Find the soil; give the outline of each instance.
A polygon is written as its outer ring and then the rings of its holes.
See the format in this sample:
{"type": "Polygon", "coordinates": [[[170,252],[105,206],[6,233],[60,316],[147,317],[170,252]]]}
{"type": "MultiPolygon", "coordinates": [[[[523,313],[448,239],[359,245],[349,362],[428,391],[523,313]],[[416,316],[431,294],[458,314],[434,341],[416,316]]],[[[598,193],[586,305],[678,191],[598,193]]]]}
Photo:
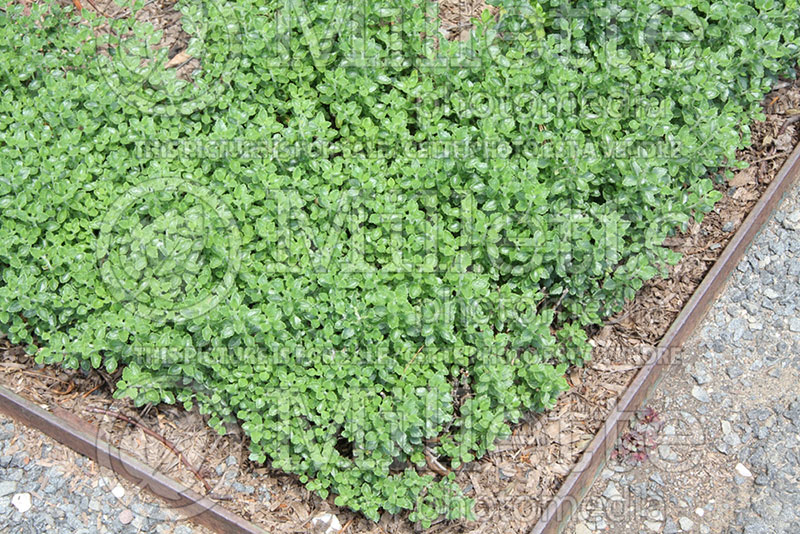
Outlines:
{"type": "MultiPolygon", "coordinates": [[[[581,454],[610,413],[619,398],[794,147],[800,138],[800,123],[786,123],[800,107],[800,83],[783,81],[764,99],[766,121],[751,124],[752,146],[738,153],[738,158],[750,164],[728,183],[718,179],[717,189],[725,195],[701,223],[693,222],[686,231],[668,239],[665,245],[682,254],[682,260],[670,269],[668,278],[651,280],[638,293],[636,298],[592,336],[593,357],[585,367],[572,369],[567,377],[572,388],[561,396],[553,411],[529,415],[493,452],[457,472],[457,481],[476,502],[476,521],[440,521],[428,531],[439,533],[476,532],[527,532],[537,520],[581,454]]],[[[307,491],[295,476],[249,462],[244,433],[234,425],[224,437],[209,429],[202,414],[162,404],[137,411],[128,401],[112,399],[110,377],[98,370],[87,375],[53,366],[38,366],[21,348],[0,337],[0,384],[47,408],[61,407],[91,424],[110,441],[155,468],[206,495],[203,483],[167,448],[140,428],[90,411],[94,409],[118,410],[169,440],[213,488],[212,493],[232,498],[220,504],[274,533],[303,532],[312,518],[323,512],[334,513],[348,532],[407,533],[416,531],[405,514],[394,516],[385,513],[377,524],[333,504],[333,496],[323,500],[307,491]]],[[[468,16],[479,12],[485,5],[480,1],[442,1],[442,28],[449,38],[460,38],[463,27],[468,27],[468,16]]],[[[151,15],[152,20],[171,28],[179,20],[164,12],[151,15]]],[[[162,45],[172,47],[181,40],[181,31],[170,31],[162,45]]],[[[170,11],[173,2],[155,2],[149,4],[170,11]]],[[[95,1],[100,10],[110,3],[95,1]]]]}

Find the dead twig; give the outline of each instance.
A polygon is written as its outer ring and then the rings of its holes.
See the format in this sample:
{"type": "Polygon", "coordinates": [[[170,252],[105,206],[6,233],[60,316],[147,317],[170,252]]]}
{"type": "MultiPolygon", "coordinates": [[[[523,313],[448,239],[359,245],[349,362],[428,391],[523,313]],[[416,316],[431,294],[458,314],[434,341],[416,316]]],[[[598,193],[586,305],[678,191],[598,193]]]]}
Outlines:
{"type": "Polygon", "coordinates": [[[102,387],[103,384],[99,384],[93,388],[82,395],[82,398],[86,398],[93,393],[102,387]]]}
{"type": "Polygon", "coordinates": [[[427,465],[430,470],[442,476],[447,476],[449,472],[446,467],[443,466],[434,455],[430,448],[426,447],[424,451],[425,456],[427,465]]]}
{"type": "Polygon", "coordinates": [[[618,324],[620,323],[634,312],[638,310],[638,306],[635,305],[621,316],[613,320],[607,322],[602,326],[608,326],[618,324]]]}
{"type": "Polygon", "coordinates": [[[420,354],[424,347],[424,343],[417,351],[412,358],[407,364],[404,369],[401,375],[400,379],[403,379],[406,374],[406,373],[415,360],[418,355],[420,354]]]}
{"type": "Polygon", "coordinates": [[[55,394],[60,395],[66,395],[70,393],[75,389],[75,385],[74,382],[70,382],[65,390],[61,391],[57,389],[53,388],[52,390],[55,394]]]}
{"type": "Polygon", "coordinates": [[[561,304],[564,299],[570,290],[567,288],[568,289],[564,289],[564,290],[553,308],[553,312],[557,311],[561,304]]]}
{"type": "Polygon", "coordinates": [[[778,136],[782,135],[785,131],[787,127],[791,124],[800,120],[800,114],[796,115],[794,115],[785,120],[783,124],[780,128],[778,132],[778,136]]]}
{"type": "Polygon", "coordinates": [[[769,156],[756,160],[751,164],[755,164],[771,160],[782,157],[787,157],[788,155],[787,153],[783,152],[784,153],[773,154],[769,156]]]}
{"type": "Polygon", "coordinates": [[[110,15],[109,15],[99,8],[98,7],[93,0],[87,0],[88,2],[96,12],[103,16],[107,18],[111,18],[110,15]]]}
{"type": "MultiPolygon", "coordinates": [[[[181,462],[203,485],[208,495],[212,495],[212,487],[200,473],[169,440],[150,429],[141,423],[120,413],[98,408],[88,408],[88,412],[105,415],[116,418],[132,425],[136,426],[142,430],[148,435],[156,439],[176,455],[181,462]]],[[[222,496],[215,496],[214,498],[222,498],[222,496]]]]}
{"type": "Polygon", "coordinates": [[[112,378],[103,371],[100,369],[96,369],[95,372],[105,381],[109,388],[109,391],[113,393],[114,392],[116,388],[115,388],[113,383],[112,378]]]}

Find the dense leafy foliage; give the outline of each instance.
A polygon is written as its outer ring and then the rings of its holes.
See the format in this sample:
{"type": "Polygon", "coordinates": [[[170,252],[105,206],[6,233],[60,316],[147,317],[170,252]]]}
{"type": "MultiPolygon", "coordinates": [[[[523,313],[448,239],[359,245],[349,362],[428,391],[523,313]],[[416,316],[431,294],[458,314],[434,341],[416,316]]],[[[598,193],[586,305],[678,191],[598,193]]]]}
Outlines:
{"type": "Polygon", "coordinates": [[[611,313],[676,257],[660,245],[669,232],[710,210],[718,196],[706,174],[733,161],[736,149],[749,143],[748,123],[759,114],[759,101],[779,75],[792,75],[799,45],[797,0],[584,0],[569,2],[500,1],[497,18],[486,13],[467,43],[441,39],[435,4],[405,0],[386,2],[221,0],[183,3],[184,25],[196,38],[187,53],[204,61],[190,84],[176,78],[163,49],[143,65],[159,35],[143,23],[115,20],[110,31],[99,15],[35,3],[29,16],[13,4],[0,15],[0,267],[0,329],[45,362],[122,371],[118,393],[144,403],[198,404],[216,428],[238,419],[251,439],[252,459],[298,474],[309,488],[376,519],[380,511],[412,510],[412,521],[469,515],[470,503],[450,477],[425,471],[427,453],[456,467],[483,455],[526,410],[546,410],[566,387],[565,368],[588,357],[585,329],[611,313]]]}

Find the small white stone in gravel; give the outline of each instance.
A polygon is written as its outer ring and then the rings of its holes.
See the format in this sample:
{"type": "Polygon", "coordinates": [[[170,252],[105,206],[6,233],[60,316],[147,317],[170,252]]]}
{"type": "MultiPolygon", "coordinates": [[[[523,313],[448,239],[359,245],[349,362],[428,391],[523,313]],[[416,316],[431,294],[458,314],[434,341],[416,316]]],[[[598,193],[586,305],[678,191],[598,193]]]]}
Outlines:
{"type": "Polygon", "coordinates": [[[710,528],[706,525],[701,525],[700,530],[701,534],[709,534],[710,530],[710,528]]]}
{"type": "Polygon", "coordinates": [[[342,527],[338,519],[335,515],[328,513],[323,513],[313,518],[311,524],[313,531],[322,533],[323,534],[333,534],[339,531],[342,527]]]}
{"type": "Polygon", "coordinates": [[[800,318],[794,318],[790,319],[789,327],[790,331],[797,333],[800,333],[800,318]]]}
{"type": "Polygon", "coordinates": [[[666,427],[665,425],[663,432],[665,436],[674,436],[676,431],[675,432],[675,427],[672,425],[667,425],[666,427]]]}
{"type": "Polygon", "coordinates": [[[696,508],[695,512],[699,517],[703,517],[705,513],[705,511],[703,508],[697,507],[699,508],[696,508]]]}
{"type": "Polygon", "coordinates": [[[592,534],[592,532],[590,528],[584,523],[578,523],[575,528],[575,534],[592,534]]]}
{"type": "Polygon", "coordinates": [[[724,434],[729,434],[732,430],[731,423],[725,420],[722,420],[721,423],[722,429],[724,434]]]}
{"type": "Polygon", "coordinates": [[[24,513],[31,509],[32,505],[31,496],[29,493],[17,493],[11,498],[11,503],[20,513],[24,513]]]}
{"type": "Polygon", "coordinates": [[[132,522],[134,518],[134,514],[129,509],[125,509],[120,513],[118,518],[120,522],[124,525],[126,525],[132,522]]]}
{"type": "Polygon", "coordinates": [[[752,475],[751,471],[745,466],[741,463],[738,463],[735,467],[736,472],[742,476],[743,477],[751,477],[752,475]]]}
{"type": "Polygon", "coordinates": [[[616,486],[613,482],[609,482],[607,486],[602,495],[608,499],[613,501],[617,501],[622,500],[622,497],[618,490],[616,486]]]}
{"type": "Polygon", "coordinates": [[[687,532],[691,530],[694,526],[694,522],[690,519],[689,518],[684,516],[684,517],[679,518],[679,524],[682,530],[687,532]]]}
{"type": "Polygon", "coordinates": [[[702,388],[698,386],[694,386],[691,392],[692,396],[699,401],[705,403],[709,402],[710,400],[708,393],[702,388]]]}
{"type": "Polygon", "coordinates": [[[644,525],[652,531],[655,532],[660,532],[662,527],[662,523],[661,522],[651,521],[647,520],[649,521],[644,521],[644,525]]]}
{"type": "Polygon", "coordinates": [[[112,495],[118,499],[120,499],[125,495],[125,491],[123,487],[122,486],[118,484],[111,491],[112,495]]]}

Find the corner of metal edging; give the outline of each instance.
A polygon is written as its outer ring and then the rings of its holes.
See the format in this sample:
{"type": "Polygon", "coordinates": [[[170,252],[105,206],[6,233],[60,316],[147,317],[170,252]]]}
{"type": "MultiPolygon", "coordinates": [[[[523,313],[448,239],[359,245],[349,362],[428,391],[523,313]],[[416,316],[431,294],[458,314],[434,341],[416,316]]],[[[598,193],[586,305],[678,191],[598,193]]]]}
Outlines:
{"type": "Polygon", "coordinates": [[[665,353],[669,359],[690,336],[713,302],[721,292],[728,278],[784,195],[800,174],[800,143],[798,143],[715,263],[708,272],[661,340],[654,354],[636,375],[632,383],[624,393],[610,415],[589,445],[539,519],[530,530],[530,534],[559,534],[566,528],[571,517],[579,507],[606,462],[620,432],[632,413],[640,409],[660,380],[665,366],[665,353]]]}
{"type": "Polygon", "coordinates": [[[104,467],[111,468],[118,475],[135,484],[145,484],[150,493],[174,507],[180,507],[189,520],[221,534],[268,534],[265,530],[226,509],[218,503],[200,495],[171,478],[162,474],[100,438],[96,435],[92,435],[65,418],[50,412],[7,389],[0,385],[0,412],[4,413],[16,421],[43,433],[78,453],[91,459],[104,467]]]}

